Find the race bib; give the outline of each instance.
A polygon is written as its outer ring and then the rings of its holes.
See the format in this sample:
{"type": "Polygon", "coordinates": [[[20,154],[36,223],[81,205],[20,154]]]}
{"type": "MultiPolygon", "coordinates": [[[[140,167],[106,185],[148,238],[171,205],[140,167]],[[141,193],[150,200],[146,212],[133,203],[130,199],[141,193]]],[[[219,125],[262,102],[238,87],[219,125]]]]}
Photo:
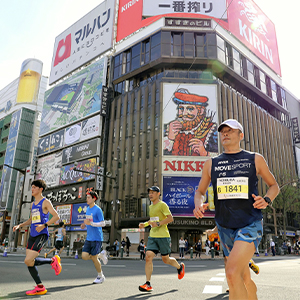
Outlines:
{"type": "Polygon", "coordinates": [[[90,221],[91,222],[93,222],[93,215],[86,215],[86,219],[90,221]]]}
{"type": "Polygon", "coordinates": [[[152,217],[151,216],[150,221],[159,222],[159,217],[152,217]]]}
{"type": "Polygon", "coordinates": [[[248,178],[246,177],[227,177],[223,178],[218,178],[217,181],[217,189],[218,199],[221,200],[240,198],[241,199],[248,199],[248,191],[249,187],[248,182],[248,178]]]}
{"type": "Polygon", "coordinates": [[[39,209],[33,209],[32,212],[32,224],[39,223],[41,223],[41,219],[39,209]]]}

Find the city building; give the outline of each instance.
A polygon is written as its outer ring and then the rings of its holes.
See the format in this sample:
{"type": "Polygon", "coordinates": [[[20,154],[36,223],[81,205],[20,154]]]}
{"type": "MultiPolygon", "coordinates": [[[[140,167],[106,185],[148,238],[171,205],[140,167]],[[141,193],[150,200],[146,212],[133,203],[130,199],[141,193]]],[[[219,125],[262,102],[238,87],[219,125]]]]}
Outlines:
{"type": "MultiPolygon", "coordinates": [[[[216,128],[224,119],[234,118],[240,121],[244,127],[245,137],[241,144],[244,149],[261,153],[266,159],[277,179],[286,171],[293,178],[297,177],[297,163],[300,151],[295,148],[295,134],[292,130],[292,120],[299,117],[299,101],[282,84],[275,29],[274,25],[253,1],[221,1],[210,1],[210,7],[205,7],[205,2],[191,5],[190,1],[165,1],[163,6],[160,1],[136,1],[120,0],[119,5],[116,42],[111,71],[114,96],[110,109],[109,132],[106,169],[111,170],[119,169],[119,183],[116,225],[117,229],[137,228],[139,222],[148,220],[147,186],[157,185],[161,187],[163,200],[169,205],[175,221],[169,225],[172,241],[172,251],[178,251],[177,242],[181,236],[187,237],[190,244],[194,244],[199,238],[203,238],[205,230],[215,226],[213,197],[210,188],[207,194],[209,208],[204,219],[197,220],[192,216],[194,193],[200,179],[204,161],[222,151],[216,128]],[[115,157],[119,147],[120,159],[115,157]]],[[[114,199],[113,185],[107,181],[105,198],[109,201],[114,199]]],[[[268,188],[259,179],[259,193],[263,195],[268,188]]],[[[272,224],[268,224],[267,233],[275,233],[272,224]]]]}
{"type": "MultiPolygon", "coordinates": [[[[44,94],[47,86],[48,78],[42,75],[42,62],[36,59],[27,59],[22,63],[20,76],[0,91],[0,176],[1,180],[0,185],[0,236],[2,240],[9,235],[11,242],[12,234],[12,228],[20,218],[20,212],[19,208],[20,204],[22,188],[25,173],[29,173],[32,166],[31,164],[34,156],[34,150],[37,146],[38,138],[39,126],[41,119],[41,111],[43,103],[44,94]]],[[[28,200],[31,201],[31,194],[28,200]]]]}

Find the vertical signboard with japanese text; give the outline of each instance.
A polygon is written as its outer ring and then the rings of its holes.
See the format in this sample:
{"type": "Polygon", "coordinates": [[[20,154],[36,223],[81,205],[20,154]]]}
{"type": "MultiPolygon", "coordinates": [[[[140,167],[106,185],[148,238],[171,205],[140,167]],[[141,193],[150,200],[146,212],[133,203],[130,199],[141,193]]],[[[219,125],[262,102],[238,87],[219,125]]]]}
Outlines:
{"type": "MultiPolygon", "coordinates": [[[[22,109],[20,109],[12,114],[11,122],[7,143],[6,153],[5,155],[4,164],[15,167],[14,166],[14,159],[18,136],[19,130],[20,121],[21,117],[22,109]]],[[[6,166],[3,166],[2,179],[0,185],[0,197],[1,201],[0,203],[0,207],[5,208],[8,199],[11,180],[11,177],[12,169],[6,166]]]]}
{"type": "Polygon", "coordinates": [[[102,53],[112,48],[113,42],[113,36],[115,12],[115,1],[109,0],[105,0],[90,12],[83,17],[62,33],[56,37],[55,41],[49,81],[50,85],[58,80],[102,53]]]}

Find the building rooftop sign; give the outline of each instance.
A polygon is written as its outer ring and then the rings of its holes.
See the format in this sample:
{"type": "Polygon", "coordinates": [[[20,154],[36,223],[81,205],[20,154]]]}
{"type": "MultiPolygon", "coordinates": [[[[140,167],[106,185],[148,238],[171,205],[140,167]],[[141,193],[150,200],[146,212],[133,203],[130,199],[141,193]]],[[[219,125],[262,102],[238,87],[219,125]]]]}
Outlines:
{"type": "Polygon", "coordinates": [[[113,42],[113,29],[115,13],[115,1],[105,0],[93,10],[87,14],[58,36],[56,37],[54,47],[49,83],[50,85],[71,72],[99,55],[112,48],[113,42]]]}

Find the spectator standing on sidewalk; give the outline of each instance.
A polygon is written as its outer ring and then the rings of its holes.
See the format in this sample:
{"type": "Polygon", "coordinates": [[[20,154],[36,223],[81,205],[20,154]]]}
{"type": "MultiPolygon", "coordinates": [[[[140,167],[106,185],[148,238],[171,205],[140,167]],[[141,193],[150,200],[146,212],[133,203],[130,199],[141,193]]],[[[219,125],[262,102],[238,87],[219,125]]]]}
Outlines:
{"type": "Polygon", "coordinates": [[[198,254],[199,256],[200,259],[201,257],[200,258],[201,254],[202,248],[202,243],[200,239],[199,239],[195,246],[196,254],[196,259],[198,254]]]}
{"type": "Polygon", "coordinates": [[[126,256],[129,257],[129,252],[131,244],[130,240],[128,236],[126,236],[126,252],[127,252],[126,256]]]}
{"type": "Polygon", "coordinates": [[[185,241],[182,236],[179,241],[179,257],[184,259],[186,257],[184,257],[185,241]]]}
{"type": "Polygon", "coordinates": [[[272,256],[275,256],[276,251],[275,250],[275,243],[272,239],[270,242],[270,243],[272,254],[272,256]]]}

